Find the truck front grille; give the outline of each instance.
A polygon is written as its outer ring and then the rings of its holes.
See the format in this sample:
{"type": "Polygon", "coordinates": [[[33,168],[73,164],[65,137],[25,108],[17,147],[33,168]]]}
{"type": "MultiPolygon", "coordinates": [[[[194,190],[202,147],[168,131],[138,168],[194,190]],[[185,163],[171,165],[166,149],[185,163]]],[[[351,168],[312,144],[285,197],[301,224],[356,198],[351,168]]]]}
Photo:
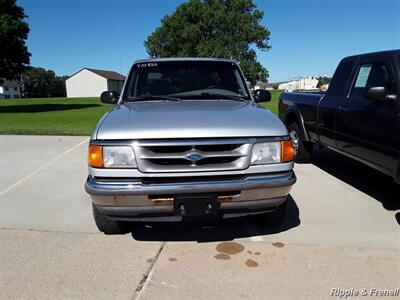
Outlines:
{"type": "Polygon", "coordinates": [[[179,140],[145,141],[141,141],[134,146],[138,167],[141,172],[149,173],[166,172],[193,172],[210,171],[239,170],[247,168],[249,165],[251,146],[251,142],[244,140],[230,139],[208,140],[198,139],[200,140],[179,140]]]}

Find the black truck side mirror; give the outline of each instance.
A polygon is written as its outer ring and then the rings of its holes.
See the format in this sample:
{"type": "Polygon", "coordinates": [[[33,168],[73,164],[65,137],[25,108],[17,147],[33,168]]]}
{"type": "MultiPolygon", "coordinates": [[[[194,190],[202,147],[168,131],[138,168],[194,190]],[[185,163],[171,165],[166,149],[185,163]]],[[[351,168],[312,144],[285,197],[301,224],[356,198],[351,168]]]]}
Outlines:
{"type": "Polygon", "coordinates": [[[254,91],[254,98],[257,103],[262,102],[267,102],[271,101],[271,94],[268,90],[258,89],[254,91]]]}
{"type": "Polygon", "coordinates": [[[101,102],[109,104],[117,104],[118,100],[118,97],[117,92],[113,91],[105,91],[104,93],[103,91],[100,98],[101,102]]]}
{"type": "Polygon", "coordinates": [[[369,87],[365,92],[364,96],[366,99],[373,100],[392,100],[394,95],[388,95],[388,92],[386,88],[384,87],[369,87]]]}

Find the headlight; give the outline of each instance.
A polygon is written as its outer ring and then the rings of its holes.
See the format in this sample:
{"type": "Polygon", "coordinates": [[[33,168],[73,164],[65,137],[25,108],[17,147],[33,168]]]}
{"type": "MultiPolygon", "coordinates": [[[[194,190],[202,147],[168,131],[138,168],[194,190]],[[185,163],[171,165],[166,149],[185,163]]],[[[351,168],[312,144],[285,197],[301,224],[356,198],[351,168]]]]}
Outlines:
{"type": "Polygon", "coordinates": [[[265,143],[257,143],[253,145],[253,147],[251,161],[252,164],[261,164],[280,163],[281,161],[281,151],[280,142],[267,142],[265,143]]]}
{"type": "Polygon", "coordinates": [[[137,168],[134,152],[131,146],[107,146],[89,145],[89,155],[88,160],[90,166],[98,168],[137,168]]]}
{"type": "Polygon", "coordinates": [[[136,167],[135,155],[132,148],[128,146],[103,146],[103,162],[105,168],[129,168],[136,167]]]}
{"type": "Polygon", "coordinates": [[[276,142],[271,142],[257,143],[253,145],[252,155],[251,160],[251,164],[255,165],[258,164],[269,164],[293,161],[294,157],[294,153],[292,141],[288,141],[276,142]]]}

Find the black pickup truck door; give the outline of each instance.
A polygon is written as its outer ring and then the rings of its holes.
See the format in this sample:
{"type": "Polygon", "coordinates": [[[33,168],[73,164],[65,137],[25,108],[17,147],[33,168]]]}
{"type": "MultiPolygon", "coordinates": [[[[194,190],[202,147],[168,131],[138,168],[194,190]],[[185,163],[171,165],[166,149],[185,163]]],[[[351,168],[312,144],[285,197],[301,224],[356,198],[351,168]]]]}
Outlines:
{"type": "Polygon", "coordinates": [[[354,68],[356,61],[348,58],[342,60],[339,64],[334,74],[327,93],[320,101],[318,107],[318,120],[317,124],[319,140],[321,144],[335,148],[336,148],[336,138],[335,134],[336,120],[337,108],[345,101],[346,95],[345,89],[349,84],[349,80],[354,68]]]}
{"type": "Polygon", "coordinates": [[[390,94],[397,94],[396,71],[389,57],[369,57],[360,59],[354,73],[355,75],[347,95],[347,99],[339,104],[337,109],[335,135],[337,147],[342,151],[362,160],[388,174],[392,174],[393,170],[397,167],[398,148],[396,138],[397,123],[400,111],[399,100],[371,100],[365,98],[365,91],[370,87],[385,86],[388,90],[390,94]]]}

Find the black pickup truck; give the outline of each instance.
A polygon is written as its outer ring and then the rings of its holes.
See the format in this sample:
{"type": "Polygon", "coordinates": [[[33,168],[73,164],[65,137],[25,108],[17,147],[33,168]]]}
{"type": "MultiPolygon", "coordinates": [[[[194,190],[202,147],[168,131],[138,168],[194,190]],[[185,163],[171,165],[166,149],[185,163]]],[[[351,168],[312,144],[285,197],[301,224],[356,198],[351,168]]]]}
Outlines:
{"type": "Polygon", "coordinates": [[[388,51],[364,54],[344,58],[338,65],[326,94],[318,93],[284,93],[280,96],[279,107],[279,117],[287,125],[295,147],[295,162],[306,162],[310,160],[314,144],[327,147],[333,150],[362,162],[394,178],[396,182],[400,184],[400,50],[388,51]]]}

